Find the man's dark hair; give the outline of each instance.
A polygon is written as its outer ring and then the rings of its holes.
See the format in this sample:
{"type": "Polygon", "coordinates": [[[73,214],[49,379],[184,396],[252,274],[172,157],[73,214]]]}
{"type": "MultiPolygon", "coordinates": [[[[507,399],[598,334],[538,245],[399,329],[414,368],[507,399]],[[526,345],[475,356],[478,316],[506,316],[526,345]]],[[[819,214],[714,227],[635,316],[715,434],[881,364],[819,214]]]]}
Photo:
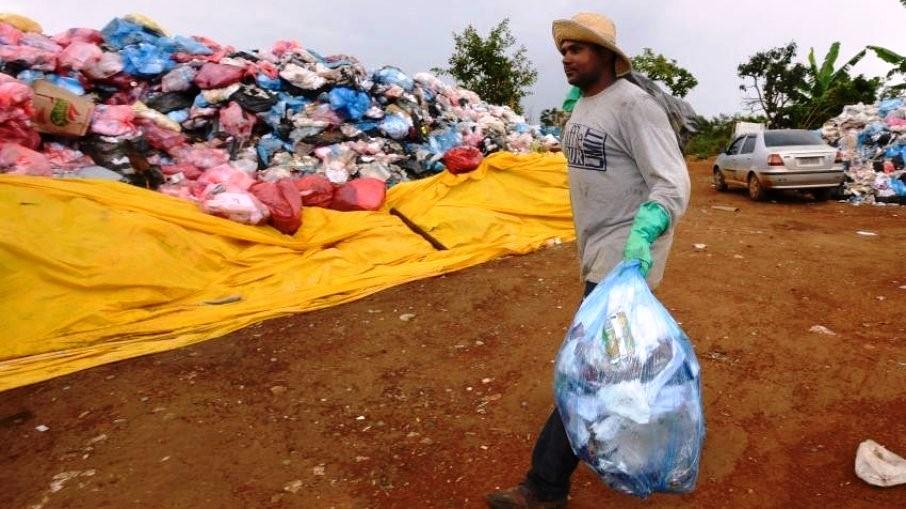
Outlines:
{"type": "Polygon", "coordinates": [[[591,44],[591,45],[600,58],[605,61],[610,57],[610,62],[611,70],[616,77],[616,62],[617,60],[616,53],[603,46],[596,44],[591,44]]]}

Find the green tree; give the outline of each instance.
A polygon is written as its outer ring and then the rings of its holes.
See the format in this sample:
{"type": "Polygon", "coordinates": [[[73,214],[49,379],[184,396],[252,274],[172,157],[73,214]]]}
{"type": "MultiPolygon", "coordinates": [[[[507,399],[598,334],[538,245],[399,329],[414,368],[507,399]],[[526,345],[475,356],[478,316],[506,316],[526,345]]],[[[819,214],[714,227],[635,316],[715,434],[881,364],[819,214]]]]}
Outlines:
{"type": "Polygon", "coordinates": [[[816,98],[824,95],[838,82],[848,77],[848,71],[862,59],[866,54],[867,50],[863,49],[854,56],[845,64],[838,69],[834,69],[835,63],[839,55],[840,46],[840,42],[833,42],[819,69],[817,65],[814,52],[814,48],[810,48],[808,59],[809,65],[807,83],[807,90],[811,97],[816,98]]]}
{"type": "Polygon", "coordinates": [[[643,53],[631,59],[634,70],[641,72],[653,80],[661,82],[669,88],[673,96],[684,97],[698,84],[697,79],[687,70],[679,66],[676,60],[670,59],[661,54],[655,54],[651,48],[644,48],[643,53]]]}
{"type": "Polygon", "coordinates": [[[542,110],[540,117],[540,123],[542,126],[555,127],[562,127],[568,119],[570,114],[567,112],[557,108],[550,108],[548,109],[542,110]]]}
{"type": "Polygon", "coordinates": [[[812,129],[819,128],[827,119],[839,114],[846,105],[861,103],[871,104],[875,102],[878,96],[878,91],[882,83],[881,78],[867,78],[862,75],[852,77],[845,75],[823,94],[816,97],[811,97],[792,108],[789,127],[812,129]]]}
{"type": "Polygon", "coordinates": [[[484,39],[471,24],[460,33],[453,33],[455,48],[448,61],[449,67],[432,69],[436,74],[452,76],[459,85],[478,93],[488,103],[511,106],[517,112],[522,113],[521,100],[529,93],[529,89],[537,80],[538,73],[526,55],[527,51],[523,44],[511,51],[516,41],[510,30],[509,21],[507,17],[493,28],[484,39]]]}
{"type": "Polygon", "coordinates": [[[801,90],[802,96],[800,103],[794,106],[790,119],[792,127],[817,128],[828,118],[839,113],[845,105],[860,102],[870,103],[875,101],[882,80],[875,78],[866,78],[862,75],[852,78],[848,71],[866,55],[867,49],[861,50],[838,69],[834,68],[840,49],[840,42],[833,42],[820,67],[817,64],[813,48],[809,51],[807,77],[801,90]]]}
{"type": "Polygon", "coordinates": [[[759,123],[764,123],[766,119],[762,117],[754,117],[750,116],[722,114],[710,119],[700,116],[696,120],[697,131],[690,139],[685,148],[686,153],[699,159],[703,159],[714,156],[722,152],[731,141],[736,122],[741,121],[759,123]]]}
{"type": "Polygon", "coordinates": [[[802,91],[806,87],[807,69],[803,64],[793,62],[797,49],[796,42],[790,42],[785,46],[777,47],[755,54],[746,62],[738,66],[738,75],[744,82],[739,89],[745,92],[754,91],[756,97],[748,97],[745,102],[752,112],[760,111],[765,115],[769,127],[773,128],[789,126],[792,113],[798,103],[804,99],[802,91]]]}
{"type": "MultiPolygon", "coordinates": [[[[893,79],[898,75],[901,77],[906,77],[906,57],[902,56],[891,50],[881,47],[869,45],[867,48],[875,53],[877,57],[884,61],[893,65],[893,67],[886,76],[888,82],[893,79]]],[[[896,95],[901,92],[906,91],[906,79],[905,82],[893,85],[888,85],[887,92],[890,95],[896,95]]],[[[901,1],[906,5],[906,0],[901,1]]]]}
{"type": "Polygon", "coordinates": [[[881,78],[867,78],[862,75],[851,77],[849,70],[865,56],[866,50],[860,51],[839,68],[835,68],[840,49],[840,42],[834,42],[819,67],[813,49],[808,56],[808,66],[793,61],[796,55],[796,44],[792,42],[784,46],[757,53],[747,62],[738,67],[739,76],[745,81],[739,89],[755,92],[755,97],[746,98],[746,102],[753,111],[763,111],[770,128],[803,128],[812,129],[820,126],[826,119],[839,113],[844,106],[858,102],[871,103],[875,101],[882,82],[881,78]]]}
{"type": "Polygon", "coordinates": [[[561,110],[557,108],[550,108],[542,110],[540,117],[540,122],[542,126],[556,126],[555,120],[561,110]]]}

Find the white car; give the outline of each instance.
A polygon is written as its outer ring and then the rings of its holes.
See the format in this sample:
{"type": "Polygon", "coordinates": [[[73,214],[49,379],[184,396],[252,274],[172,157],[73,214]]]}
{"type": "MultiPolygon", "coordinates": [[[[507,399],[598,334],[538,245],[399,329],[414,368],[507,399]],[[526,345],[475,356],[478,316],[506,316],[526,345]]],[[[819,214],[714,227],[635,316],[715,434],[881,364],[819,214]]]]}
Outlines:
{"type": "Polygon", "coordinates": [[[716,160],[713,169],[713,185],[717,191],[726,191],[730,185],[746,186],[750,199],[758,201],[765,199],[768,191],[775,189],[809,190],[817,200],[827,200],[835,188],[841,185],[844,179],[844,170],[840,152],[828,145],[815,133],[809,130],[786,130],[772,130],[740,135],[733,140],[728,147],[716,160]]]}

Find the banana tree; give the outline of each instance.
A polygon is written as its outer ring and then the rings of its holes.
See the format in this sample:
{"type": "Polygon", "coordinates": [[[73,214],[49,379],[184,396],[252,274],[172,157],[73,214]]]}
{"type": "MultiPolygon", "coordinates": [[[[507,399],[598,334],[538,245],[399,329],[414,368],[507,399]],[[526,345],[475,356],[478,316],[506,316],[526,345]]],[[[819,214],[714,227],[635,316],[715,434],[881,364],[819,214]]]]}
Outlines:
{"type": "Polygon", "coordinates": [[[814,48],[810,49],[808,56],[808,68],[807,77],[801,88],[802,95],[808,98],[804,105],[804,113],[800,118],[803,125],[810,126],[819,119],[827,115],[827,110],[833,107],[827,103],[827,99],[834,87],[850,80],[849,70],[865,57],[868,49],[863,49],[853,56],[841,68],[835,69],[835,65],[840,53],[840,42],[834,42],[828,51],[819,68],[815,55],[814,48]]]}
{"type": "Polygon", "coordinates": [[[816,99],[824,96],[837,81],[848,76],[849,70],[861,60],[865,57],[867,49],[863,49],[854,56],[841,67],[835,70],[834,66],[839,55],[840,47],[840,42],[834,42],[825,56],[820,69],[817,65],[814,51],[811,47],[808,57],[809,66],[809,78],[808,82],[810,90],[807,91],[812,98],[816,99]]]}
{"type": "MultiPolygon", "coordinates": [[[[882,47],[874,46],[867,46],[867,48],[875,53],[878,58],[894,66],[885,77],[889,80],[898,74],[906,76],[906,57],[902,56],[891,50],[882,47]]],[[[889,91],[897,93],[906,90],[906,82],[889,87],[889,91]]],[[[902,1],[906,4],[906,0],[902,1]]]]}

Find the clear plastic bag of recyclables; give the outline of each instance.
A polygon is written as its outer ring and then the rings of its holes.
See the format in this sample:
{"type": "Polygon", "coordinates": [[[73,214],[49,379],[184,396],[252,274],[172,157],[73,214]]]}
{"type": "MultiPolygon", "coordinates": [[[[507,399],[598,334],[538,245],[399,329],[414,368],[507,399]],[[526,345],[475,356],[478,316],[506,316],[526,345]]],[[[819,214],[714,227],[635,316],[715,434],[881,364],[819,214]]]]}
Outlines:
{"type": "Polygon", "coordinates": [[[705,431],[700,384],[700,368],[689,339],[650,290],[640,271],[638,262],[623,262],[610,273],[581,304],[557,357],[554,386],[557,405],[574,452],[613,489],[644,498],[654,492],[688,492],[694,490],[705,431]]]}

